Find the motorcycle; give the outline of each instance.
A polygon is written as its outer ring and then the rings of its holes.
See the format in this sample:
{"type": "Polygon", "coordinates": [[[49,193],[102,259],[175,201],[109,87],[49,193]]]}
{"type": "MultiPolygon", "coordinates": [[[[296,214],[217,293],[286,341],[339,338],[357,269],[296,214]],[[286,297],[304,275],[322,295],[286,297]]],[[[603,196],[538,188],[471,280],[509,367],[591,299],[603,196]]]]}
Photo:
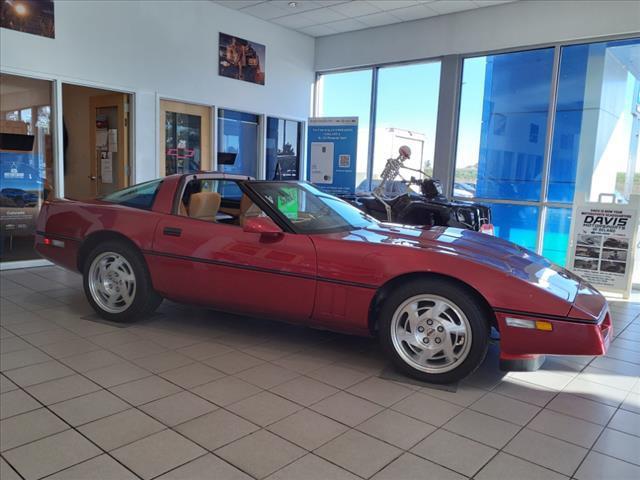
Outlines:
{"type": "Polygon", "coordinates": [[[493,226],[491,222],[491,211],[489,207],[473,202],[449,200],[443,195],[442,187],[440,181],[429,177],[416,179],[413,175],[408,181],[401,176],[401,170],[408,170],[423,173],[404,165],[404,161],[410,158],[411,151],[407,146],[400,147],[398,158],[389,158],[381,176],[381,181],[370,194],[342,197],[364,212],[379,220],[394,223],[422,226],[447,226],[468,229],[493,235],[493,226]],[[397,176],[405,187],[405,192],[394,197],[385,196],[385,185],[398,183],[397,176]],[[416,186],[420,193],[413,190],[411,186],[416,186]]]}

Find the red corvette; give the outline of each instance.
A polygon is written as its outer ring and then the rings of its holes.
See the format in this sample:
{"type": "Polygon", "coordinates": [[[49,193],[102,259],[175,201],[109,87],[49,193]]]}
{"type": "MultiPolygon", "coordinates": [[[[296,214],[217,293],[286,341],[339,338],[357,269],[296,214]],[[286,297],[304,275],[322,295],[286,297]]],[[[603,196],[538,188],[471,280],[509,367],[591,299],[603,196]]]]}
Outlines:
{"type": "Polygon", "coordinates": [[[537,368],[544,354],[575,355],[604,355],[612,332],[607,301],[585,281],[541,257],[504,240],[470,231],[443,227],[419,228],[380,223],[344,202],[302,182],[259,181],[214,172],[171,176],[130,187],[91,202],[57,200],[43,204],[37,227],[36,248],[42,256],[69,269],[82,271],[87,299],[101,316],[112,321],[131,321],[155,310],[164,298],[360,335],[377,335],[390,358],[403,372],[425,381],[447,383],[467,376],[480,364],[486,354],[491,326],[500,332],[501,366],[507,369],[537,368]]]}

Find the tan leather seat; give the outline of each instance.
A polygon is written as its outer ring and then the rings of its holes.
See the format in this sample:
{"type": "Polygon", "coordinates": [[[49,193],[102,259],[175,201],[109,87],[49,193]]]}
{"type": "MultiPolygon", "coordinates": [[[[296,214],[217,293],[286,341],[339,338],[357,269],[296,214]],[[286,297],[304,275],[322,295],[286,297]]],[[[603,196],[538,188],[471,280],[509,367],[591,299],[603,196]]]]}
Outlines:
{"type": "Polygon", "coordinates": [[[244,193],[240,202],[240,207],[239,222],[240,226],[244,226],[244,224],[247,218],[252,217],[260,216],[262,214],[262,210],[244,193]]]}
{"type": "Polygon", "coordinates": [[[180,201],[179,204],[179,215],[184,216],[188,216],[188,212],[184,202],[180,201]]]}
{"type": "Polygon", "coordinates": [[[189,207],[189,217],[216,222],[216,216],[220,207],[221,201],[221,195],[215,192],[200,192],[191,195],[189,207]]]}

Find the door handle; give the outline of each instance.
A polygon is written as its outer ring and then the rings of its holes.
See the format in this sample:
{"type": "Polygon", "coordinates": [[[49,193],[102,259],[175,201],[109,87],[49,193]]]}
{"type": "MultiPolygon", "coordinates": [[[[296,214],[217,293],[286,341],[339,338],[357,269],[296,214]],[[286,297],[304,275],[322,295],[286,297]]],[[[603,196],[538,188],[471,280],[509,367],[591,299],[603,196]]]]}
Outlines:
{"type": "Polygon", "coordinates": [[[180,237],[182,232],[182,229],[174,227],[164,227],[163,232],[164,235],[171,236],[180,237]]]}
{"type": "Polygon", "coordinates": [[[91,175],[89,176],[88,177],[88,178],[94,181],[98,178],[97,177],[92,175],[91,175]]]}

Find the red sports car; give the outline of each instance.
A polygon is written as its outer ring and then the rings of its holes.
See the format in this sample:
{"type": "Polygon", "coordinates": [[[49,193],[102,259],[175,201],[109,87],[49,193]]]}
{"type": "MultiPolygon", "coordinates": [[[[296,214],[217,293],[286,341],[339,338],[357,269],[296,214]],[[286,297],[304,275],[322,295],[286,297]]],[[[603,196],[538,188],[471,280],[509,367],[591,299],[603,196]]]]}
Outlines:
{"type": "Polygon", "coordinates": [[[611,335],[611,323],[606,299],[586,282],[541,257],[504,240],[471,231],[444,227],[420,228],[380,223],[343,201],[320,191],[304,182],[256,181],[250,178],[216,173],[174,175],[134,186],[89,202],[57,200],[43,204],[37,227],[36,248],[42,256],[67,268],[82,272],[87,299],[100,315],[111,321],[132,321],[155,310],[164,298],[359,335],[377,335],[392,361],[405,373],[425,381],[443,383],[459,380],[473,371],[484,359],[492,326],[500,333],[502,368],[509,369],[537,368],[544,354],[575,355],[604,355],[611,335]]]}

